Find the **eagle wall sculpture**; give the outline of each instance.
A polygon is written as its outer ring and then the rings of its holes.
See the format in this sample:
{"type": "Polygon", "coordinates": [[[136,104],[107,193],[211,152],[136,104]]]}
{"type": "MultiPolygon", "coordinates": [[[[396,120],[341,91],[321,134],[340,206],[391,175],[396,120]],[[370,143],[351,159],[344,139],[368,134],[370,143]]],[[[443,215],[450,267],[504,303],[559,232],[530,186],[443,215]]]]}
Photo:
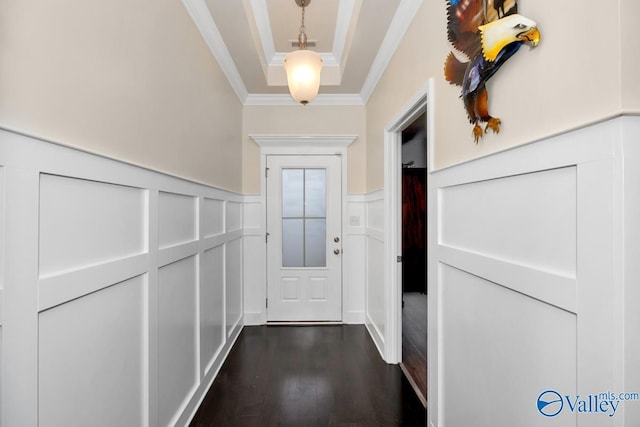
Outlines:
{"type": "Polygon", "coordinates": [[[540,34],[535,22],[517,13],[517,0],[447,0],[448,26],[447,24],[448,39],[455,49],[467,56],[468,62],[460,61],[452,51],[446,58],[444,72],[446,80],[462,87],[461,96],[468,116],[473,128],[473,134],[476,144],[489,129],[499,133],[501,120],[488,114],[488,95],[485,84],[511,56],[515,54],[525,42],[533,47],[539,44],[540,34]],[[478,122],[486,123],[484,132],[478,122]]]}

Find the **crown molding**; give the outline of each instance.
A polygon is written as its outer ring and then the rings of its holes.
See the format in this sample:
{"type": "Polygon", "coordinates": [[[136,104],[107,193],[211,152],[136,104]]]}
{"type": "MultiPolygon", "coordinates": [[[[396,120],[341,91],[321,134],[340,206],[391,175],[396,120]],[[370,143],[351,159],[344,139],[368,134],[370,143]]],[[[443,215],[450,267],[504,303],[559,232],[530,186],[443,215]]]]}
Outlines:
{"type": "MultiPolygon", "coordinates": [[[[245,100],[244,105],[247,106],[296,106],[305,108],[292,99],[290,95],[278,94],[249,94],[245,100]]],[[[319,94],[309,105],[320,106],[365,106],[364,102],[359,94],[319,94]]]]}
{"type": "Polygon", "coordinates": [[[340,65],[345,58],[342,58],[346,51],[348,51],[347,46],[348,37],[353,24],[355,26],[362,2],[362,0],[341,0],[338,7],[338,14],[337,18],[333,45],[332,54],[337,65],[340,65]]]}
{"type": "Polygon", "coordinates": [[[208,8],[203,0],[181,0],[184,6],[200,32],[208,47],[224,73],[233,89],[241,102],[244,103],[248,95],[248,92],[231,56],[215,23],[208,8]]]}
{"type": "Polygon", "coordinates": [[[276,53],[273,41],[273,37],[266,0],[250,0],[250,4],[254,21],[261,45],[261,46],[256,49],[262,48],[263,54],[268,63],[267,65],[270,66],[276,53]]]}
{"type": "Polygon", "coordinates": [[[422,4],[424,0],[402,0],[393,18],[383,41],[361,90],[360,94],[365,104],[368,100],[383,74],[401,41],[412,22],[418,10],[422,4]]]}

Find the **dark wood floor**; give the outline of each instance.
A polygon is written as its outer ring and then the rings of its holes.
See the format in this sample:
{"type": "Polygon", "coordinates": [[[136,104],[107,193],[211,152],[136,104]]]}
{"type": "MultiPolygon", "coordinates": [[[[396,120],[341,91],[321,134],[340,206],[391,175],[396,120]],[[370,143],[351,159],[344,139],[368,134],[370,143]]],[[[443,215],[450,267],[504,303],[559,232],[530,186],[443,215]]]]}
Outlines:
{"type": "Polygon", "coordinates": [[[402,329],[402,365],[406,373],[411,377],[417,393],[420,393],[421,402],[426,406],[427,382],[427,362],[426,358],[427,350],[427,295],[417,292],[409,292],[403,294],[402,329]]]}
{"type": "Polygon", "coordinates": [[[426,412],[397,365],[388,365],[381,358],[363,325],[333,325],[329,326],[265,326],[245,327],[191,423],[191,427],[200,426],[344,426],[355,427],[422,426],[426,425],[426,412]]]}

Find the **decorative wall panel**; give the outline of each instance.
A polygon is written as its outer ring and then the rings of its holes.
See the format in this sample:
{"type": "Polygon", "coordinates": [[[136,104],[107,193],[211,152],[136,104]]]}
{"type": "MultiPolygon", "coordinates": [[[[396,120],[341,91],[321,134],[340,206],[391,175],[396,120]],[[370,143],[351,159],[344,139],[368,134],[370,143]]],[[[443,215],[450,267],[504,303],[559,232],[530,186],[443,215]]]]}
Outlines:
{"type": "Polygon", "coordinates": [[[374,238],[369,238],[367,242],[367,254],[368,258],[367,269],[367,322],[371,324],[375,329],[381,340],[385,335],[386,320],[384,285],[384,268],[382,263],[384,251],[384,243],[374,238]]]}
{"type": "Polygon", "coordinates": [[[266,322],[266,257],[265,231],[262,226],[263,218],[261,196],[244,196],[243,210],[243,243],[242,247],[243,253],[243,267],[243,286],[244,324],[249,325],[260,325],[266,322]]]}
{"type": "Polygon", "coordinates": [[[40,313],[38,324],[39,332],[38,353],[39,392],[39,426],[51,426],[90,425],[94,426],[143,425],[145,417],[146,371],[145,328],[145,276],[139,276],[40,313]]]}
{"type": "Polygon", "coordinates": [[[366,209],[365,197],[361,195],[349,195],[347,199],[346,230],[343,234],[344,243],[343,264],[343,276],[344,280],[343,293],[343,322],[361,324],[365,323],[365,295],[367,270],[366,269],[366,225],[365,221],[366,209]]]}
{"type": "Polygon", "coordinates": [[[365,308],[366,324],[371,335],[381,354],[385,354],[385,333],[387,326],[384,265],[384,194],[382,190],[367,195],[365,212],[366,236],[366,304],[365,308]]]}
{"type": "Polygon", "coordinates": [[[236,239],[228,242],[226,246],[225,266],[226,276],[226,289],[225,293],[226,299],[226,316],[227,336],[231,334],[242,318],[242,239],[236,239]]]}
{"type": "Polygon", "coordinates": [[[224,221],[225,221],[224,214],[225,213],[223,200],[217,200],[205,198],[203,202],[204,206],[203,218],[202,219],[203,236],[208,237],[217,236],[225,232],[224,221]]]}
{"type": "Polygon", "coordinates": [[[228,202],[226,206],[227,209],[226,214],[226,231],[229,232],[239,230],[242,228],[242,204],[237,202],[228,202]]]}
{"type": "MultiPolygon", "coordinates": [[[[3,341],[3,328],[4,327],[0,326],[0,367],[4,366],[3,365],[3,350],[4,346],[3,341]]],[[[0,379],[0,402],[3,402],[2,398],[3,394],[2,395],[3,385],[3,380],[1,376],[0,379]]],[[[3,419],[2,414],[3,412],[1,404],[0,406],[0,427],[4,424],[2,422],[1,420],[3,419]]]]}
{"type": "Polygon", "coordinates": [[[190,196],[165,192],[160,192],[158,204],[159,214],[159,247],[164,248],[196,240],[197,236],[197,230],[196,223],[197,219],[196,212],[196,199],[190,196]]]}
{"type": "Polygon", "coordinates": [[[42,174],[40,178],[40,235],[39,260],[41,277],[78,269],[88,266],[145,252],[145,242],[144,225],[145,205],[144,192],[139,189],[125,186],[52,175],[42,174]]]}
{"type": "MultiPolygon", "coordinates": [[[[491,417],[492,425],[511,425],[514,420],[534,420],[541,416],[537,411],[535,402],[539,393],[548,389],[558,390],[574,395],[576,390],[576,315],[443,264],[439,273],[442,285],[441,320],[442,347],[444,399],[451,404],[445,406],[444,425],[466,425],[474,414],[482,413],[488,407],[494,407],[491,417]],[[458,406],[453,402],[465,402],[458,406]]],[[[569,425],[571,418],[575,426],[575,416],[567,412],[550,425],[569,425]]]]}
{"type": "MultiPolygon", "coordinates": [[[[2,326],[4,322],[4,315],[2,307],[4,306],[3,300],[4,274],[0,274],[0,369],[2,369],[3,363],[3,330],[2,326]]],[[[4,224],[4,168],[0,167],[0,224],[4,224]]],[[[4,259],[3,252],[5,245],[4,230],[0,226],[0,270],[4,272],[4,259]]],[[[3,379],[0,374],[0,427],[3,425],[2,420],[2,401],[3,379]]]]}
{"type": "Polygon", "coordinates": [[[198,379],[196,345],[198,337],[197,320],[197,302],[196,295],[197,261],[196,257],[192,256],[160,268],[158,282],[159,298],[159,391],[160,425],[170,425],[173,418],[179,415],[198,379]]]}
{"type": "Polygon", "coordinates": [[[200,285],[200,327],[201,339],[200,343],[201,359],[201,369],[208,369],[224,342],[225,331],[224,326],[224,250],[222,246],[219,246],[205,251],[202,257],[202,279],[200,285]]]}
{"type": "Polygon", "coordinates": [[[440,190],[441,216],[447,219],[442,222],[439,239],[442,244],[510,262],[533,267],[545,271],[554,272],[575,278],[576,262],[576,166],[511,176],[447,187],[440,190]]]}

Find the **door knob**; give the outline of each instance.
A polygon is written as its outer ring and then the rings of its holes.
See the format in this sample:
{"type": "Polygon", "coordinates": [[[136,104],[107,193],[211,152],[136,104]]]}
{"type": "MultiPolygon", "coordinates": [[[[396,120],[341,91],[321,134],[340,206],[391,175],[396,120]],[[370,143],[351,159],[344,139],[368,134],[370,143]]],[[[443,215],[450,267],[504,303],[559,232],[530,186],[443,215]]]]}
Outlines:
{"type": "Polygon", "coordinates": [[[334,240],[334,242],[338,243],[340,240],[340,238],[339,237],[335,237],[334,240]]]}
{"type": "Polygon", "coordinates": [[[334,251],[334,255],[335,253],[336,255],[340,254],[340,249],[334,249],[333,253],[334,251]]]}

